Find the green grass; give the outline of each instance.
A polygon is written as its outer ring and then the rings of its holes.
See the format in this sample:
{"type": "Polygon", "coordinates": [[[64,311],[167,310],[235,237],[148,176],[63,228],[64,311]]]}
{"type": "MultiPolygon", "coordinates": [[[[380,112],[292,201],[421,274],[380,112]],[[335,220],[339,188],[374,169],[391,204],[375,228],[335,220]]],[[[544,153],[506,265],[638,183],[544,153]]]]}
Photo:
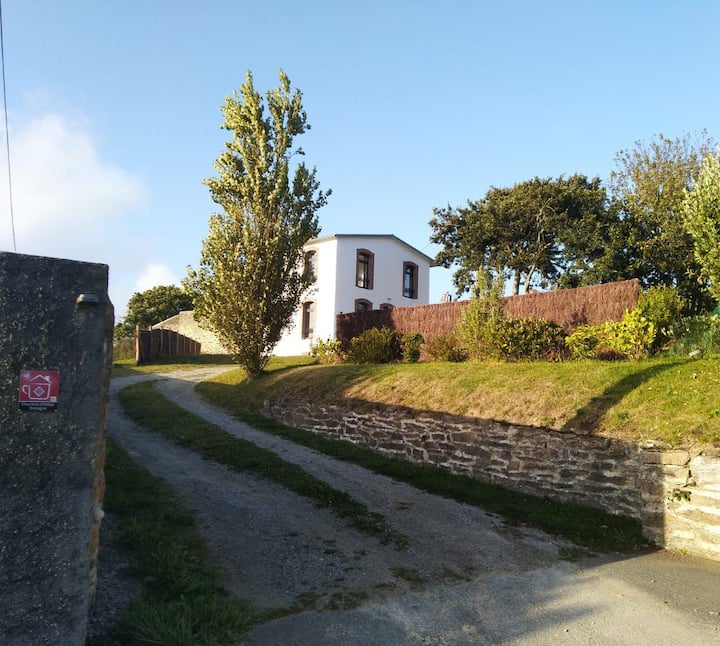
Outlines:
{"type": "Polygon", "coordinates": [[[134,358],[124,358],[113,361],[112,372],[112,377],[118,377],[127,376],[135,374],[158,373],[163,373],[172,371],[177,369],[186,368],[190,365],[227,365],[229,368],[235,365],[231,357],[226,355],[197,354],[199,355],[188,355],[168,357],[160,357],[155,363],[136,366],[134,358]]]}
{"type": "Polygon", "coordinates": [[[218,645],[238,643],[253,625],[264,619],[250,604],[229,594],[219,584],[217,571],[208,564],[208,554],[204,539],[198,534],[193,517],[164,481],[153,476],[131,460],[128,454],[110,441],[105,468],[106,481],[105,510],[118,520],[118,546],[127,553],[131,563],[129,573],[141,583],[141,597],[124,612],[119,623],[108,636],[87,642],[92,646],[121,643],[130,646],[142,644],[162,644],[166,646],[188,646],[196,644],[218,645]]]}
{"type": "Polygon", "coordinates": [[[146,428],[159,433],[179,444],[202,455],[206,458],[278,483],[328,509],[362,532],[379,537],[382,543],[393,543],[399,549],[407,546],[407,538],[391,529],[384,517],[369,510],[366,506],[345,493],[337,490],[307,473],[299,466],[286,462],[270,451],[258,447],[250,442],[232,436],[221,429],[188,412],[159,395],[152,382],[145,382],[126,387],[120,391],[119,397],[126,414],[146,428]]]}
{"type": "Polygon", "coordinates": [[[443,413],[560,430],[574,430],[584,433],[636,442],[653,440],[675,447],[720,446],[720,360],[716,358],[694,360],[674,357],[635,362],[570,361],[554,363],[544,362],[510,363],[489,362],[460,364],[436,362],[415,364],[302,366],[291,368],[287,359],[282,369],[269,369],[263,376],[245,383],[245,374],[240,368],[213,380],[214,386],[203,386],[217,402],[242,415],[256,414],[264,401],[277,397],[312,401],[315,405],[336,404],[355,409],[371,406],[401,406],[413,411],[443,413]]]}

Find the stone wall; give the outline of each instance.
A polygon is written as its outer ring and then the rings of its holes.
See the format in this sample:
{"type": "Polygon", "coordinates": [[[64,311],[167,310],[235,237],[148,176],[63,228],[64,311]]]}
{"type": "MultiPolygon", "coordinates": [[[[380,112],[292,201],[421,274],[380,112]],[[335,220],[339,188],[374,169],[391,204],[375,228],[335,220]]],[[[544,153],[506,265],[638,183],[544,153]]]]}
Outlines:
{"type": "Polygon", "coordinates": [[[183,311],[178,314],[164,321],[153,326],[152,329],[167,329],[175,331],[179,334],[194,340],[200,343],[200,354],[227,354],[227,350],[222,345],[217,338],[214,333],[200,326],[193,316],[193,311],[183,311]]]}
{"type": "Polygon", "coordinates": [[[108,266],[6,253],[0,254],[0,643],[6,646],[43,644],[82,645],[85,641],[88,610],[94,587],[104,484],[103,474],[107,393],[112,350],[113,310],[107,294],[108,266]]]}
{"type": "Polygon", "coordinates": [[[385,407],[356,411],[337,406],[316,406],[310,402],[274,401],[265,403],[264,413],[289,425],[368,447],[390,457],[431,465],[514,490],[595,507],[640,519],[647,537],[658,545],[720,560],[720,452],[671,450],[650,443],[642,445],[616,440],[456,416],[433,414],[400,407],[385,407]]]}

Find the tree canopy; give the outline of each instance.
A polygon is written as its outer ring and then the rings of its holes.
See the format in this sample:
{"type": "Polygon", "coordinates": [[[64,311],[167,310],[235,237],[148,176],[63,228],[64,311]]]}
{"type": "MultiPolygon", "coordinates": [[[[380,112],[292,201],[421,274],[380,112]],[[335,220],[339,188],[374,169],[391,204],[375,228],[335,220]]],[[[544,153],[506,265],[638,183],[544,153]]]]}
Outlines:
{"type": "Polygon", "coordinates": [[[686,191],[683,207],[685,229],[692,239],[695,260],[701,268],[697,278],[701,285],[706,285],[713,299],[720,300],[720,159],[717,153],[708,153],[704,157],[700,171],[690,190],[686,191]]]}
{"type": "Polygon", "coordinates": [[[116,326],[116,336],[132,336],[136,326],[146,329],[185,310],[193,310],[192,296],[176,285],[168,285],[166,286],[157,286],[142,292],[137,292],[132,295],[127,304],[127,312],[122,322],[116,326]]]}
{"type": "Polygon", "coordinates": [[[637,141],[634,148],[618,152],[615,159],[616,168],[610,175],[611,198],[617,215],[615,234],[611,236],[604,260],[612,278],[638,278],[645,287],[664,285],[675,286],[686,301],[690,311],[698,311],[708,306],[708,293],[697,280],[700,268],[693,253],[693,240],[684,227],[683,206],[686,191],[698,176],[703,157],[714,148],[712,141],[703,130],[700,134],[686,134],[672,140],[659,133],[649,142],[637,141]]]}
{"type": "Polygon", "coordinates": [[[433,210],[431,241],[444,246],[435,260],[445,268],[457,264],[454,280],[458,294],[469,291],[476,281],[478,272],[490,272],[497,277],[512,278],[513,293],[519,293],[521,282],[527,292],[531,287],[575,286],[589,282],[594,260],[602,255],[608,233],[608,214],[606,194],[599,178],[588,179],[585,175],[576,174],[566,178],[544,179],[536,178],[516,184],[509,188],[491,188],[482,199],[474,202],[468,201],[467,206],[433,210]]]}
{"type": "Polygon", "coordinates": [[[301,162],[291,167],[292,158],[304,152],[294,146],[294,138],[310,129],[299,89],[291,90],[290,80],[281,69],[279,87],[267,92],[264,100],[254,87],[252,74],[248,71],[245,83],[227,99],[221,109],[224,119],[222,127],[233,135],[213,166],[219,176],[204,180],[214,200],[223,210],[210,216],[209,235],[204,239],[199,269],[189,268],[184,284],[194,298],[196,317],[214,332],[252,377],[262,371],[282,333],[291,323],[292,317],[313,278],[302,267],[302,247],[320,232],[316,211],[326,204],[330,191],[320,191],[315,169],[310,170],[301,162]]]}

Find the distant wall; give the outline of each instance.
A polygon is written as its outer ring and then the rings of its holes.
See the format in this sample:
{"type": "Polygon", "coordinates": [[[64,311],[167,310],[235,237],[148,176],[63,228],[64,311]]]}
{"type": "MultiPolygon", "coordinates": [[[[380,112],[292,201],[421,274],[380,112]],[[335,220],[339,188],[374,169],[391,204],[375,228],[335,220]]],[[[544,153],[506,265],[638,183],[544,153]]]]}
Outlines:
{"type": "Polygon", "coordinates": [[[201,344],[197,341],[181,334],[172,329],[162,328],[141,331],[138,326],[135,331],[135,359],[137,364],[150,363],[161,357],[172,357],[184,355],[201,354],[201,344]]]}
{"type": "Polygon", "coordinates": [[[164,321],[153,326],[152,330],[161,329],[167,329],[172,330],[201,344],[200,354],[226,354],[228,351],[222,345],[217,338],[214,333],[200,326],[193,316],[193,311],[183,311],[178,314],[164,321]]]}
{"type": "Polygon", "coordinates": [[[636,518],[641,521],[645,535],[659,546],[675,549],[720,561],[720,450],[673,450],[649,443],[641,445],[623,441],[465,417],[437,414],[398,407],[370,407],[359,410],[327,405],[317,406],[311,402],[278,399],[265,403],[263,413],[289,425],[306,429],[325,436],[365,446],[390,457],[438,467],[521,492],[577,503],[636,518]]]}
{"type": "Polygon", "coordinates": [[[103,475],[107,394],[112,355],[113,309],[107,294],[108,266],[0,252],[0,643],[4,646],[23,646],[41,644],[84,645],[88,610],[94,588],[104,482],[103,475]],[[60,384],[56,402],[52,402],[54,383],[60,384]],[[21,410],[20,398],[30,399],[21,410]]]}
{"type": "MultiPolygon", "coordinates": [[[[634,310],[641,292],[639,281],[633,280],[578,288],[537,292],[505,298],[505,316],[517,318],[542,318],[554,321],[568,332],[583,324],[593,324],[621,320],[626,310],[634,310]]],[[[469,301],[465,300],[446,303],[342,314],[337,315],[337,337],[347,348],[351,339],[371,327],[388,327],[402,333],[419,332],[428,343],[440,335],[452,332],[469,301]]]]}

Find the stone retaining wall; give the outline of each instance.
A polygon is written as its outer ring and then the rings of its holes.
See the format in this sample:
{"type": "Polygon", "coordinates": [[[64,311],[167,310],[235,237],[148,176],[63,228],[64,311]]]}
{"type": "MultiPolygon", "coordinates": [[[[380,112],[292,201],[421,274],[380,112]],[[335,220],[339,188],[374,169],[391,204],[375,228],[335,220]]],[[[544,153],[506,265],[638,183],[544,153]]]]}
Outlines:
{"type": "Polygon", "coordinates": [[[647,537],[661,547],[680,550],[720,561],[720,450],[698,451],[672,450],[650,443],[642,445],[612,439],[558,432],[546,429],[511,425],[487,420],[428,413],[399,407],[354,411],[338,406],[317,406],[309,402],[274,401],[265,403],[264,413],[289,425],[306,429],[328,437],[366,446],[387,456],[435,466],[518,491],[591,506],[640,519],[647,537]]]}

